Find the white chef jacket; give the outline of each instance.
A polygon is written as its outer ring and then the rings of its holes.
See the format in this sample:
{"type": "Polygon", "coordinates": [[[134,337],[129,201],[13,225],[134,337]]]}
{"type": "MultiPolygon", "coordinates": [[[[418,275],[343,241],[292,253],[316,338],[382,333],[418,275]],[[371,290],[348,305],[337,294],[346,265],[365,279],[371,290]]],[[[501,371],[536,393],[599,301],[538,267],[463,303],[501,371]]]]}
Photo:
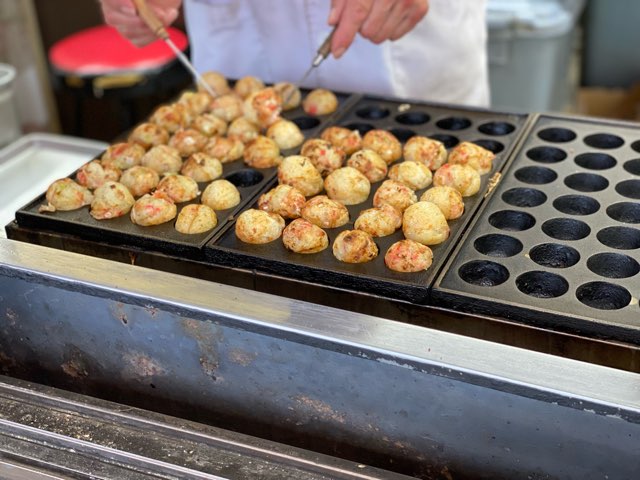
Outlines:
{"type": "MultiPolygon", "coordinates": [[[[366,93],[419,100],[485,106],[489,105],[489,94],[486,43],[487,31],[485,20],[486,0],[430,0],[430,12],[413,30],[399,40],[376,45],[358,35],[343,57],[337,60],[329,56],[320,67],[315,69],[302,86],[311,88],[322,87],[337,91],[366,93]]],[[[330,7],[330,0],[184,0],[185,18],[191,42],[191,58],[199,72],[217,70],[231,79],[253,74],[267,83],[286,81],[297,83],[310,65],[318,47],[330,31],[327,21],[330,7]]]]}

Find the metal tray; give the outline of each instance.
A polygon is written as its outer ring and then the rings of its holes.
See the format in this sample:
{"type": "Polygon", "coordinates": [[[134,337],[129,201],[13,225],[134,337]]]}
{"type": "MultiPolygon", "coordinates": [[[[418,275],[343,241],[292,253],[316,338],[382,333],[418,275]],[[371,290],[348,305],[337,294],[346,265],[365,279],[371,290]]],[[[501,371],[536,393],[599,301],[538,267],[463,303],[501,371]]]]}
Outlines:
{"type": "Polygon", "coordinates": [[[543,115],[536,119],[530,134],[494,193],[464,237],[433,289],[434,304],[477,313],[486,313],[550,328],[640,343],[640,196],[640,125],[593,119],[543,115]]]}

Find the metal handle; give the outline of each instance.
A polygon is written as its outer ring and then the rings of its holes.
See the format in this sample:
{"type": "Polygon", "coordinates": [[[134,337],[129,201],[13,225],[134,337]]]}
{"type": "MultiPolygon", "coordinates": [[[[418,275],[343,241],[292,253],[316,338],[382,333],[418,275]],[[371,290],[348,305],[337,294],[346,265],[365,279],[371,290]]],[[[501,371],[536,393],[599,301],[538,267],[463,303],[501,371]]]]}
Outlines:
{"type": "Polygon", "coordinates": [[[140,17],[154,33],[158,37],[167,40],[169,36],[164,24],[160,20],[152,9],[148,5],[145,0],[132,0],[137,10],[140,17]]]}

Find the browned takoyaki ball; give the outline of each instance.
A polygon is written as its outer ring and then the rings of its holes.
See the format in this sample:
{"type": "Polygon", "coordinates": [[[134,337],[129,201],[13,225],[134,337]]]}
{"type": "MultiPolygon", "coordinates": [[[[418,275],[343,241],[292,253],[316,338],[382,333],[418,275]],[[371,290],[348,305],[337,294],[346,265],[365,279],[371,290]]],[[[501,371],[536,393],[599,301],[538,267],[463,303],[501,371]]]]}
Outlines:
{"type": "Polygon", "coordinates": [[[447,163],[439,168],[434,174],[433,179],[434,186],[449,186],[454,188],[460,192],[464,198],[475,194],[479,191],[481,183],[481,177],[477,170],[467,165],[453,164],[447,163]]]}
{"type": "Polygon", "coordinates": [[[279,93],[272,87],[268,87],[251,93],[243,102],[243,113],[246,118],[263,128],[268,127],[280,119],[280,114],[282,110],[282,104],[283,100],[279,93]]]}
{"type": "Polygon", "coordinates": [[[292,121],[284,119],[279,119],[268,128],[266,132],[266,136],[274,140],[281,150],[285,150],[297,147],[302,144],[304,140],[304,136],[299,127],[292,121]]]}
{"type": "Polygon", "coordinates": [[[137,143],[124,142],[118,143],[109,146],[101,157],[102,166],[111,166],[123,170],[140,164],[142,159],[145,154],[145,149],[137,143]]]}
{"type": "Polygon", "coordinates": [[[184,175],[193,179],[197,182],[209,182],[221,176],[223,172],[223,165],[218,159],[204,152],[197,152],[190,156],[183,164],[181,170],[182,175],[184,175]]]}
{"type": "Polygon", "coordinates": [[[351,155],[362,148],[362,139],[359,130],[351,130],[347,128],[338,126],[331,126],[323,130],[321,134],[321,139],[328,141],[335,146],[341,148],[347,155],[351,155]]]}
{"type": "Polygon", "coordinates": [[[206,205],[200,204],[190,204],[182,208],[177,217],[175,225],[175,228],[178,232],[186,234],[197,234],[206,232],[216,227],[217,223],[217,217],[215,211],[206,205]]]}
{"type": "Polygon", "coordinates": [[[148,149],[154,146],[168,143],[170,136],[169,132],[164,128],[154,123],[146,122],[148,123],[143,123],[134,128],[128,138],[128,142],[136,143],[142,146],[143,148],[148,149]]]}
{"type": "Polygon", "coordinates": [[[286,248],[296,253],[306,254],[317,253],[327,248],[329,243],[327,234],[323,229],[304,219],[299,218],[294,220],[283,230],[282,235],[283,243],[286,248]]]}
{"type": "Polygon", "coordinates": [[[176,217],[177,211],[177,207],[166,194],[159,192],[155,192],[152,194],[147,194],[138,199],[131,210],[131,219],[132,223],[142,226],[147,226],[158,225],[169,221],[176,217]]]}
{"type": "Polygon", "coordinates": [[[308,158],[300,155],[292,155],[284,158],[278,168],[278,180],[280,184],[284,184],[292,186],[296,188],[307,197],[318,194],[323,188],[323,180],[320,173],[308,158]]]}
{"type": "Polygon", "coordinates": [[[150,116],[150,121],[167,130],[171,134],[180,129],[188,126],[192,118],[185,106],[177,103],[167,105],[163,105],[157,108],[150,116]]]}
{"type": "Polygon", "coordinates": [[[355,205],[363,202],[367,200],[371,189],[371,185],[368,179],[360,172],[355,168],[346,166],[338,169],[329,174],[324,181],[324,187],[329,198],[336,200],[346,205],[355,205]]]}
{"type": "Polygon", "coordinates": [[[359,230],[365,231],[374,237],[383,237],[391,234],[401,227],[402,221],[402,216],[400,212],[389,204],[383,204],[382,206],[372,208],[362,211],[354,223],[354,227],[359,230]]]}
{"type": "Polygon", "coordinates": [[[48,212],[76,210],[86,205],[90,204],[93,199],[93,195],[90,190],[69,178],[64,178],[55,181],[49,186],[46,192],[46,199],[48,203],[39,207],[39,212],[48,212]]]}
{"type": "Polygon", "coordinates": [[[140,197],[156,188],[160,180],[158,172],[151,168],[143,166],[134,166],[124,171],[121,176],[119,181],[128,188],[134,197],[140,197]]]}
{"type": "Polygon", "coordinates": [[[387,251],[384,258],[385,264],[388,268],[395,271],[408,273],[413,272],[418,272],[426,270],[431,266],[433,258],[433,252],[429,247],[413,240],[404,239],[392,244],[387,251]]]}
{"type": "Polygon", "coordinates": [[[324,195],[318,195],[308,200],[303,207],[301,211],[301,216],[310,222],[322,228],[336,228],[345,225],[349,220],[349,213],[347,209],[343,204],[324,195]]]}
{"type": "Polygon", "coordinates": [[[152,148],[144,154],[141,161],[141,165],[156,170],[161,175],[167,173],[177,173],[182,166],[182,159],[178,150],[167,145],[159,145],[152,148]]]}
{"type": "Polygon", "coordinates": [[[242,143],[246,144],[258,137],[261,131],[259,126],[244,117],[239,117],[231,122],[227,131],[227,136],[230,137],[239,139],[242,143]]]}
{"type": "Polygon", "coordinates": [[[247,98],[250,94],[265,88],[265,85],[263,81],[257,77],[253,76],[244,76],[237,81],[234,86],[234,91],[237,95],[243,99],[247,98]]]}
{"type": "Polygon", "coordinates": [[[314,116],[327,115],[336,111],[338,104],[338,100],[335,94],[329,90],[317,88],[308,93],[302,102],[303,109],[308,114],[314,116]]]}
{"type": "Polygon", "coordinates": [[[380,185],[375,194],[373,200],[373,206],[378,207],[386,203],[394,207],[402,212],[409,206],[413,204],[417,201],[417,196],[414,190],[402,183],[392,180],[386,180],[380,185]]]}
{"type": "Polygon", "coordinates": [[[386,177],[388,170],[388,165],[377,152],[369,149],[362,149],[352,154],[347,163],[348,166],[355,168],[365,175],[371,183],[374,183],[382,180],[386,177]]]}
{"type": "Polygon", "coordinates": [[[177,130],[171,137],[168,145],[176,149],[182,157],[187,157],[203,149],[207,143],[208,137],[203,134],[198,130],[190,128],[177,130]]]}
{"type": "Polygon", "coordinates": [[[197,182],[191,178],[183,175],[175,174],[168,174],[160,180],[156,190],[164,193],[175,203],[180,203],[192,200],[200,194],[197,182]]]}
{"type": "Polygon", "coordinates": [[[470,142],[462,142],[454,147],[449,154],[448,163],[453,164],[467,165],[475,169],[482,175],[487,173],[491,170],[493,161],[495,157],[494,153],[480,146],[470,142]]]}
{"type": "Polygon", "coordinates": [[[362,148],[370,149],[376,151],[388,165],[401,158],[402,154],[402,146],[399,140],[390,132],[380,129],[374,129],[367,132],[362,139],[362,148]]]}
{"type": "Polygon", "coordinates": [[[223,179],[218,179],[210,183],[203,192],[201,198],[201,203],[209,206],[214,210],[224,210],[232,208],[238,205],[241,199],[240,193],[235,185],[227,180],[223,179]]]}
{"type": "Polygon", "coordinates": [[[340,233],[335,240],[332,248],[334,256],[339,260],[346,263],[364,263],[372,260],[378,256],[378,248],[371,235],[363,231],[357,230],[345,230],[340,233]]]}
{"type": "Polygon", "coordinates": [[[244,163],[249,166],[255,168],[269,168],[277,166],[281,163],[282,157],[280,154],[280,149],[274,140],[260,134],[256,139],[247,144],[244,150],[244,163]]]}
{"type": "Polygon", "coordinates": [[[301,101],[301,93],[299,88],[293,84],[288,82],[277,82],[273,87],[280,95],[283,99],[283,109],[285,111],[294,109],[300,105],[301,101]]]}
{"type": "Polygon", "coordinates": [[[76,179],[77,183],[92,190],[97,188],[108,181],[116,181],[120,178],[121,170],[112,165],[103,166],[101,160],[93,160],[79,168],[76,174],[76,179]]]}
{"type": "Polygon", "coordinates": [[[346,157],[344,151],[325,140],[314,138],[305,141],[301,149],[300,154],[308,158],[313,164],[322,176],[326,176],[342,166],[346,157]]]}
{"type": "Polygon", "coordinates": [[[245,148],[244,144],[237,138],[233,137],[222,137],[218,136],[216,137],[212,137],[207,143],[203,149],[203,152],[221,161],[223,164],[235,161],[242,158],[245,148]]]}
{"type": "Polygon", "coordinates": [[[433,245],[441,243],[448,238],[450,231],[447,221],[439,207],[431,202],[420,201],[408,207],[404,212],[402,227],[404,235],[408,239],[416,241],[425,245],[433,245]]]}
{"type": "Polygon", "coordinates": [[[391,166],[388,173],[389,178],[405,184],[414,190],[418,190],[428,187],[432,182],[432,174],[430,169],[424,164],[413,161],[404,161],[391,166]]]}
{"type": "Polygon", "coordinates": [[[118,182],[110,181],[104,184],[95,190],[93,199],[91,203],[90,213],[93,218],[100,220],[115,218],[125,215],[130,211],[135,202],[135,199],[126,186],[118,182]]]}
{"type": "Polygon", "coordinates": [[[436,204],[440,209],[447,220],[451,220],[459,218],[464,212],[464,203],[463,198],[460,192],[453,188],[448,186],[434,186],[424,192],[420,198],[420,201],[427,201],[436,204]]]}
{"type": "Polygon", "coordinates": [[[246,243],[255,244],[262,244],[271,242],[280,237],[285,226],[285,221],[281,216],[277,214],[256,209],[248,209],[240,214],[237,219],[235,229],[237,238],[246,243]]]}
{"type": "Polygon", "coordinates": [[[184,105],[192,118],[194,118],[208,111],[212,98],[209,93],[202,91],[187,91],[182,93],[177,102],[184,105]]]}
{"type": "Polygon", "coordinates": [[[435,171],[447,161],[447,150],[442,142],[422,136],[413,136],[405,144],[403,150],[403,156],[406,161],[413,161],[421,163],[427,166],[430,170],[435,171]]]}
{"type": "MultiPolygon", "coordinates": [[[[217,96],[225,95],[231,92],[228,82],[224,75],[218,72],[213,71],[203,72],[201,76],[206,83],[207,83],[217,96]]],[[[206,91],[202,85],[198,84],[198,91],[206,91]]]]}
{"type": "Polygon", "coordinates": [[[306,202],[306,198],[300,191],[293,187],[288,185],[279,185],[261,195],[258,201],[258,208],[265,211],[276,213],[287,219],[293,219],[301,216],[301,211],[306,202]]]}
{"type": "Polygon", "coordinates": [[[234,94],[226,94],[212,100],[210,107],[210,112],[224,120],[228,123],[243,115],[243,107],[241,98],[234,94]]]}
{"type": "Polygon", "coordinates": [[[226,121],[215,115],[210,113],[204,113],[194,118],[191,127],[208,137],[223,135],[227,133],[228,126],[226,121]]]}

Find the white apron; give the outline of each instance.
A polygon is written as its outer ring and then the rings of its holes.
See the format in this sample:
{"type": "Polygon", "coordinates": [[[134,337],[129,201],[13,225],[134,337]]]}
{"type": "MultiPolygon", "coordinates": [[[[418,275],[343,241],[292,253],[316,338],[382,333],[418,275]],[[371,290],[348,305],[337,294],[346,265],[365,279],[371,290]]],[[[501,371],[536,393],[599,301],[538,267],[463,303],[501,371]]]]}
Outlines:
{"type": "MultiPolygon", "coordinates": [[[[486,0],[430,0],[430,12],[412,31],[399,40],[376,45],[358,36],[340,60],[334,60],[331,56],[307,78],[304,87],[322,87],[337,91],[367,93],[420,100],[481,106],[489,106],[489,92],[486,46],[487,36],[485,17],[486,0]]],[[[191,42],[192,59],[198,71],[216,70],[231,78],[254,75],[269,83],[280,81],[298,82],[309,66],[319,46],[330,30],[327,22],[330,0],[185,0],[185,15],[191,42]]]]}

